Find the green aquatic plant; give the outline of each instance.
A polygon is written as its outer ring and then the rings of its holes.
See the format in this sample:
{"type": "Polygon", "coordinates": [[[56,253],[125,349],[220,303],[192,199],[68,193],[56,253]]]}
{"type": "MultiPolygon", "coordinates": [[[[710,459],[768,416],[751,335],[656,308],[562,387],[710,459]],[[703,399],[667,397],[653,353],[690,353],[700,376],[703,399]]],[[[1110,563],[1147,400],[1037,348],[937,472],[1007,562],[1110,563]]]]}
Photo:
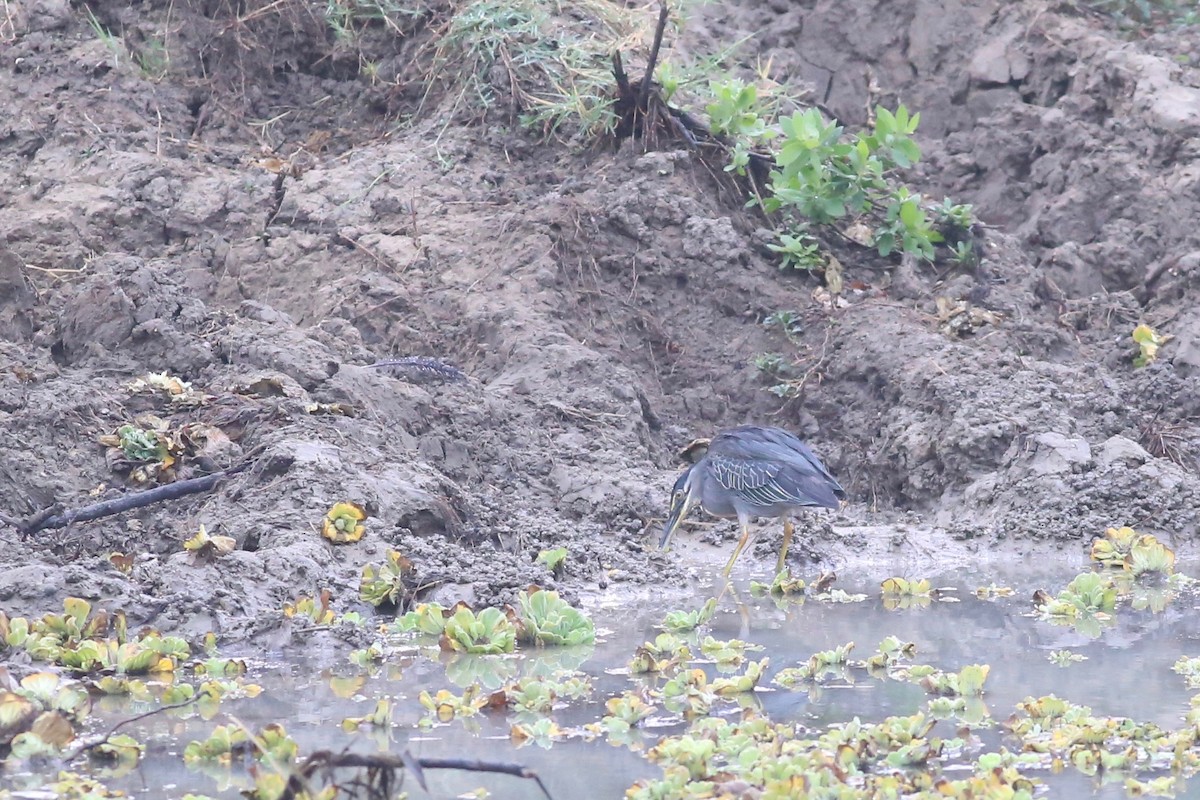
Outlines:
{"type": "Polygon", "coordinates": [[[1045,768],[1065,763],[1087,775],[1106,773],[1133,773],[1125,780],[1140,782],[1137,773],[1166,771],[1183,775],[1195,774],[1200,768],[1200,755],[1196,753],[1197,731],[1192,714],[1188,715],[1188,725],[1178,730],[1166,730],[1152,723],[1144,723],[1123,717],[1107,717],[1094,714],[1091,708],[1074,704],[1051,695],[1035,699],[1030,697],[1018,704],[1017,711],[1006,724],[1010,733],[1020,741],[1024,750],[1038,759],[1038,766],[1045,768]]]}
{"type": "Polygon", "coordinates": [[[537,562],[542,565],[549,571],[556,576],[561,576],[567,558],[569,554],[568,548],[563,547],[541,550],[537,557],[537,562]]]}
{"type": "Polygon", "coordinates": [[[460,606],[450,617],[446,618],[441,644],[443,650],[479,654],[512,653],[516,646],[517,628],[504,612],[496,608],[485,608],[476,614],[465,606],[460,606]]]}
{"type": "Polygon", "coordinates": [[[984,693],[983,687],[991,667],[987,665],[970,665],[962,668],[958,673],[937,671],[919,678],[918,682],[928,693],[944,696],[964,696],[968,697],[979,696],[984,693]]]}
{"type": "Polygon", "coordinates": [[[1104,565],[1121,569],[1125,569],[1125,561],[1139,535],[1132,527],[1107,528],[1104,537],[1094,540],[1091,549],[1091,559],[1104,565]]]}
{"type": "Polygon", "coordinates": [[[752,661],[748,663],[745,672],[741,675],[729,677],[719,677],[712,681],[710,688],[713,693],[719,696],[728,696],[752,691],[762,678],[769,664],[769,658],[764,658],[758,661],[752,661]]]}
{"type": "Polygon", "coordinates": [[[607,717],[619,720],[627,726],[632,727],[647,719],[654,712],[654,705],[647,702],[645,698],[641,693],[633,692],[627,692],[622,695],[608,699],[606,705],[607,717]]]}
{"type": "Polygon", "coordinates": [[[855,719],[831,726],[819,735],[807,735],[791,725],[776,724],[748,710],[738,720],[715,717],[696,719],[684,733],[662,739],[646,756],[664,770],[661,779],[639,781],[626,793],[629,800],[660,800],[664,798],[755,797],[777,800],[799,797],[828,798],[898,798],[902,797],[1003,798],[1010,800],[1032,800],[1033,782],[1020,773],[1017,759],[1004,754],[980,760],[970,775],[953,780],[939,773],[950,758],[960,755],[965,743],[959,738],[944,739],[932,734],[935,721],[923,714],[888,718],[874,725],[855,719]]]}
{"type": "Polygon", "coordinates": [[[48,614],[39,620],[30,620],[20,617],[10,619],[0,611],[0,638],[7,647],[24,649],[34,661],[58,662],[64,648],[71,648],[86,640],[105,636],[111,630],[120,643],[125,640],[125,615],[120,611],[111,618],[107,612],[98,609],[93,615],[91,604],[80,598],[69,597],[64,600],[64,614],[48,614]]]}
{"type": "Polygon", "coordinates": [[[537,714],[549,714],[553,709],[557,696],[552,685],[543,680],[520,681],[506,692],[509,705],[516,711],[537,714]]]}
{"type": "Polygon", "coordinates": [[[1104,537],[1094,540],[1091,550],[1091,558],[1104,566],[1121,569],[1137,577],[1152,574],[1170,576],[1174,573],[1175,555],[1171,549],[1162,544],[1152,534],[1140,534],[1131,527],[1108,528],[1104,537]]]}
{"type": "Polygon", "coordinates": [[[770,584],[751,580],[750,593],[757,595],[768,594],[774,597],[803,598],[806,588],[806,583],[802,578],[792,576],[788,570],[783,570],[776,574],[770,584]]]}
{"type": "Polygon", "coordinates": [[[818,681],[827,676],[845,677],[846,673],[845,669],[848,665],[849,655],[855,646],[854,642],[849,642],[833,649],[814,653],[803,666],[782,669],[774,678],[773,682],[786,688],[793,688],[801,684],[818,681]]]}
{"type": "Polygon", "coordinates": [[[1047,608],[1044,613],[1051,614],[1110,613],[1114,612],[1118,596],[1118,591],[1110,577],[1089,572],[1077,575],[1047,608]]]}
{"type": "Polygon", "coordinates": [[[203,719],[213,719],[221,710],[223,701],[257,697],[263,692],[260,685],[247,682],[240,677],[232,680],[214,679],[203,682],[191,692],[183,688],[189,684],[180,684],[180,699],[195,699],[196,712],[203,719]]]}
{"type": "Polygon", "coordinates": [[[885,670],[898,664],[904,659],[911,659],[916,654],[916,645],[912,642],[905,642],[894,636],[889,636],[880,642],[877,648],[877,652],[866,659],[862,665],[869,671],[885,670]]]}
{"type": "Polygon", "coordinates": [[[449,610],[436,603],[419,604],[414,610],[408,612],[397,618],[393,626],[397,632],[410,632],[434,636],[441,636],[445,629],[446,621],[450,614],[449,610]]]}
{"type": "Polygon", "coordinates": [[[1061,649],[1050,652],[1047,657],[1049,661],[1057,666],[1064,667],[1068,666],[1073,663],[1084,661],[1088,658],[1082,654],[1066,649],[1061,649]]]}
{"type": "Polygon", "coordinates": [[[368,728],[376,728],[386,730],[391,728],[395,709],[393,701],[386,697],[377,699],[375,706],[370,713],[362,717],[349,717],[342,720],[342,729],[347,732],[353,732],[368,728]]]}
{"type": "Polygon", "coordinates": [[[93,776],[87,776],[65,769],[60,771],[42,787],[22,792],[14,791],[6,796],[15,797],[51,797],[60,800],[102,800],[106,798],[121,798],[126,796],[124,792],[107,786],[93,776]]]}
{"type": "MultiPolygon", "coordinates": [[[[363,507],[353,502],[344,501],[335,503],[326,513],[321,522],[321,536],[334,544],[348,544],[360,541],[365,536],[367,513],[363,507]]],[[[389,569],[389,564],[393,564],[407,574],[412,572],[411,562],[393,551],[389,551],[384,567],[385,571],[389,569]]],[[[365,567],[362,583],[368,583],[365,567]]],[[[362,599],[371,602],[365,595],[362,599]]],[[[372,566],[372,571],[379,569],[372,566]]]]}
{"type": "Polygon", "coordinates": [[[635,674],[668,672],[687,664],[691,658],[691,652],[688,644],[674,633],[662,633],[657,636],[653,642],[646,642],[639,646],[633,657],[628,664],[628,669],[635,674]]]}
{"type": "Polygon", "coordinates": [[[975,590],[976,597],[982,600],[991,600],[1010,597],[1016,592],[1010,587],[1006,586],[1002,586],[992,583],[987,586],[979,587],[975,590]]]}
{"type": "Polygon", "coordinates": [[[558,705],[568,700],[577,700],[589,695],[592,689],[590,679],[581,672],[561,672],[551,676],[527,676],[494,692],[489,701],[493,707],[503,705],[525,714],[548,714],[558,705]]]}
{"type": "Polygon", "coordinates": [[[244,729],[237,725],[223,726],[216,727],[205,740],[192,740],[185,748],[183,756],[184,762],[188,764],[203,762],[215,762],[227,765],[232,763],[233,755],[236,748],[246,745],[249,737],[244,729]]]}
{"type": "Polygon", "coordinates": [[[832,588],[832,589],[809,595],[811,599],[821,602],[834,603],[856,603],[865,601],[868,596],[863,593],[851,593],[839,588],[832,588]]]}
{"type": "Polygon", "coordinates": [[[511,738],[518,748],[532,743],[544,749],[549,749],[557,741],[565,737],[565,733],[553,720],[547,717],[543,717],[536,720],[525,722],[517,722],[512,725],[511,732],[511,738]]]}
{"type": "Polygon", "coordinates": [[[592,643],[595,639],[594,625],[588,617],[561,598],[557,592],[538,589],[521,594],[519,600],[519,613],[520,624],[517,635],[519,641],[540,646],[572,646],[592,643]]]}
{"type": "Polygon", "coordinates": [[[661,626],[666,631],[678,633],[692,631],[711,620],[715,614],[717,603],[717,598],[709,598],[701,608],[690,611],[671,611],[666,614],[661,626]]]}
{"type": "Polygon", "coordinates": [[[163,461],[168,457],[169,453],[166,443],[154,429],[143,429],[127,423],[119,428],[116,435],[119,443],[119,447],[127,458],[134,461],[163,461]]]}
{"type": "Polygon", "coordinates": [[[356,649],[350,652],[348,658],[351,663],[364,669],[369,669],[382,663],[385,659],[386,653],[382,644],[379,641],[371,643],[368,647],[356,649]]]}
{"type": "Polygon", "coordinates": [[[192,672],[197,675],[206,675],[214,677],[237,677],[245,674],[247,670],[247,665],[244,659],[223,658],[214,657],[192,664],[192,672]]]}
{"type": "Polygon", "coordinates": [[[125,612],[109,613],[100,609],[94,613],[89,602],[77,598],[67,598],[64,602],[64,613],[47,615],[31,622],[24,618],[9,618],[0,612],[0,637],[7,647],[23,649],[32,660],[58,664],[80,674],[103,670],[120,676],[174,670],[179,662],[190,656],[190,647],[179,637],[164,636],[147,628],[131,639],[127,634],[125,612]]]}
{"type": "Polygon", "coordinates": [[[1034,594],[1034,604],[1039,618],[1050,623],[1070,626],[1090,638],[1098,638],[1104,627],[1113,623],[1113,615],[1119,595],[1119,590],[1112,576],[1090,572],[1077,575],[1055,598],[1040,590],[1034,594]]]}
{"type": "Polygon", "coordinates": [[[707,676],[703,669],[694,668],[682,670],[664,684],[658,695],[668,709],[692,718],[707,715],[718,698],[709,686],[707,676]]]}
{"type": "Polygon", "coordinates": [[[336,613],[330,608],[331,594],[328,589],[322,589],[317,599],[302,594],[292,603],[286,603],[282,610],[284,617],[290,619],[296,617],[306,619],[313,624],[319,626],[333,625],[337,618],[336,613]]]}
{"type": "Polygon", "coordinates": [[[598,721],[586,724],[583,728],[589,735],[604,735],[610,744],[631,746],[639,743],[640,737],[635,729],[653,714],[655,707],[641,692],[626,692],[625,694],[606,700],[607,714],[598,721]]]}
{"type": "Polygon", "coordinates": [[[741,665],[748,651],[760,651],[764,649],[761,645],[755,645],[736,639],[724,641],[719,641],[710,635],[705,637],[700,646],[702,654],[706,657],[713,660],[721,668],[735,668],[741,665]]]}
{"type": "Polygon", "coordinates": [[[456,718],[474,716],[488,703],[488,698],[480,694],[477,686],[470,686],[465,689],[462,695],[457,695],[445,689],[439,690],[433,694],[428,691],[422,691],[418,698],[421,705],[430,712],[433,719],[439,722],[447,722],[456,718]]]}
{"type": "Polygon", "coordinates": [[[101,669],[110,669],[120,674],[145,674],[158,665],[160,660],[158,653],[137,643],[129,642],[119,645],[114,641],[105,642],[92,640],[87,640],[70,649],[62,649],[57,661],[75,672],[88,672],[101,669]]]}
{"type": "Polygon", "coordinates": [[[41,756],[58,756],[64,746],[75,738],[77,725],[89,715],[91,707],[89,695],[85,687],[77,682],[66,680],[53,673],[40,672],[27,675],[11,690],[0,692],[0,748],[7,748],[12,759],[20,760],[41,756]]]}
{"type": "Polygon", "coordinates": [[[1200,688],[1200,657],[1193,657],[1181,656],[1173,665],[1172,670],[1185,678],[1189,689],[1196,689],[1200,688]]]}
{"type": "Polygon", "coordinates": [[[147,747],[133,737],[126,734],[113,734],[108,737],[91,751],[93,761],[103,765],[103,774],[118,777],[129,773],[136,768],[147,747]]]}
{"type": "Polygon", "coordinates": [[[1174,572],[1175,556],[1174,551],[1158,542],[1152,535],[1147,534],[1139,537],[1132,547],[1127,562],[1127,568],[1134,577],[1138,578],[1150,574],[1169,576],[1174,572]]]}
{"type": "Polygon", "coordinates": [[[927,579],[916,579],[912,580],[894,576],[883,581],[881,587],[884,608],[888,610],[904,610],[914,607],[928,607],[932,598],[932,591],[930,583],[927,579]]]}
{"type": "Polygon", "coordinates": [[[395,607],[407,592],[406,584],[411,578],[414,568],[410,560],[397,551],[389,549],[383,563],[379,565],[368,564],[363,567],[360,579],[359,593],[362,600],[376,607],[384,606],[395,607]]]}

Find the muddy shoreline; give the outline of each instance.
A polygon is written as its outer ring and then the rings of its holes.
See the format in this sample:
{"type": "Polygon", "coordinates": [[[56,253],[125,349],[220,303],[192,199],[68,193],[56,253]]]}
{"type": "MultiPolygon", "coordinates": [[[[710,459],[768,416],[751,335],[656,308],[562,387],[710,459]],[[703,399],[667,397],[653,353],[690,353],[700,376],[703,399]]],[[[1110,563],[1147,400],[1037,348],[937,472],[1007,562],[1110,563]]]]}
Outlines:
{"type": "MultiPolygon", "coordinates": [[[[74,507],[128,490],[96,439],[144,415],[222,430],[227,440],[207,455],[218,468],[252,456],[255,466],[215,492],[31,537],[0,531],[0,609],[32,617],[59,608],[68,594],[127,609],[131,620],[190,636],[277,640],[282,604],[328,587],[340,609],[356,607],[360,569],[399,549],[437,600],[504,603],[532,582],[578,597],[693,582],[697,563],[656,552],[653,535],[686,442],[743,421],[783,425],[812,443],[853,499],[837,514],[805,521],[793,564],[852,573],[893,557],[921,572],[976,558],[1069,557],[1109,526],[1132,525],[1184,549],[1196,536],[1200,498],[1200,296],[1196,131],[1200,131],[1200,40],[1186,29],[1130,39],[1101,17],[1027,3],[970,2],[954,14],[931,14],[932,4],[746,3],[723,28],[701,14],[672,45],[681,54],[760,29],[746,56],[772,62],[777,81],[804,83],[848,125],[861,123],[870,101],[922,111],[920,191],[972,203],[990,227],[978,270],[911,269],[867,252],[844,268],[856,288],[832,311],[815,296],[816,278],[780,272],[756,222],[681,145],[647,153],[632,142],[611,153],[538,142],[503,115],[464,119],[405,88],[381,89],[344,61],[314,57],[326,43],[304,24],[240,50],[238,93],[221,83],[232,61],[199,62],[200,45],[181,32],[177,60],[161,75],[106,48],[74,5],[18,2],[0,83],[11,109],[0,139],[0,385],[2,514],[19,520],[56,501],[74,507]],[[448,360],[470,376],[464,384],[401,379],[366,367],[378,359],[415,354],[448,360]],[[340,500],[361,504],[370,515],[362,542],[335,546],[318,535],[322,515],[340,500]],[[753,359],[781,351],[812,376],[799,399],[782,403],[753,359]],[[194,406],[128,387],[137,377],[165,371],[210,398],[194,406]],[[226,558],[200,565],[181,547],[201,526],[238,544],[226,558]],[[1143,321],[1173,337],[1153,364],[1135,369],[1131,330],[1143,321]],[[762,320],[777,310],[795,311],[802,351],[762,320]],[[558,577],[536,562],[538,552],[562,545],[571,553],[558,577]],[[963,325],[945,308],[984,308],[988,322],[963,325]],[[134,558],[127,575],[109,561],[114,551],[134,558]],[[276,171],[276,153],[292,153],[293,171],[276,171]]],[[[163,28],[212,34],[213,19],[186,5],[175,18],[102,1],[92,11],[133,46],[163,28]]],[[[768,525],[746,563],[767,571],[780,534],[768,525]]],[[[733,524],[719,523],[680,534],[733,546],[733,524]]]]}

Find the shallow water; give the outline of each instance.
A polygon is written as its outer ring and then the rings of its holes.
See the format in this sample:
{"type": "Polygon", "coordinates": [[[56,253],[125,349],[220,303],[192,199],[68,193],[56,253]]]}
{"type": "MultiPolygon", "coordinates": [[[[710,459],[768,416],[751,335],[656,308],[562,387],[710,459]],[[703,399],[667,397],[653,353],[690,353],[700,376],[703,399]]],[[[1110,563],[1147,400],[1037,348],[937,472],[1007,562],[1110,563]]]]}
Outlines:
{"type": "MultiPolygon", "coordinates": [[[[837,604],[813,601],[779,607],[769,598],[752,598],[742,580],[723,598],[716,616],[702,631],[720,639],[739,638],[765,646],[750,658],[770,657],[770,669],[753,698],[774,721],[799,723],[813,731],[857,716],[868,722],[921,711],[929,696],[915,684],[872,678],[861,672],[808,693],[775,688],[769,681],[780,669],[804,662],[813,652],[855,641],[854,657],[866,658],[887,635],[917,644],[916,661],[954,672],[969,664],[990,664],[984,700],[994,720],[1004,721],[1024,697],[1054,694],[1105,715],[1126,716],[1172,729],[1180,727],[1192,693],[1170,667],[1181,656],[1200,655],[1200,608],[1194,595],[1180,595],[1160,613],[1119,608],[1114,624],[1097,639],[1032,618],[1030,598],[1037,587],[1056,593],[1076,572],[1058,566],[1042,574],[1002,577],[971,569],[932,577],[933,586],[956,588],[924,608],[886,610],[877,584],[838,583],[839,588],[868,593],[866,602],[837,604]],[[975,587],[994,583],[1015,589],[1012,597],[988,600],[976,598],[975,587]],[[1048,661],[1049,652],[1065,648],[1087,657],[1063,668],[1048,661]]],[[[552,715],[562,729],[573,730],[604,715],[603,701],[647,681],[621,671],[638,645],[655,637],[665,609],[650,598],[610,608],[598,603],[590,611],[601,637],[594,647],[524,652],[515,658],[475,657],[435,660],[415,654],[373,671],[352,698],[341,697],[331,688],[330,677],[361,674],[344,660],[329,666],[278,652],[272,662],[255,666],[248,677],[266,689],[258,698],[226,702],[220,709],[253,728],[280,721],[305,753],[318,749],[398,752],[405,748],[418,757],[462,757],[521,763],[540,773],[554,799],[620,797],[635,780],[661,774],[636,751],[574,736],[546,747],[531,743],[519,748],[509,738],[512,715],[493,711],[426,729],[416,725],[425,712],[416,699],[421,690],[458,689],[478,679],[491,688],[505,678],[556,667],[577,667],[593,678],[591,699],[572,702],[552,715]],[[395,725],[390,734],[345,734],[338,726],[343,718],[368,714],[380,696],[395,699],[395,725]]],[[[200,772],[185,767],[180,757],[186,742],[206,736],[219,721],[182,720],[159,714],[125,729],[148,746],[146,756],[132,774],[108,783],[144,797],[179,796],[188,791],[235,798],[239,768],[223,783],[222,771],[200,772]]],[[[451,797],[485,786],[497,797],[530,798],[542,796],[534,783],[513,777],[450,772],[428,772],[429,796],[451,797]]],[[[1125,797],[1121,783],[1106,786],[1069,768],[1058,775],[1029,770],[1056,797],[1125,797]]],[[[144,709],[107,700],[96,712],[96,730],[144,709]]],[[[988,748],[1021,746],[995,726],[979,734],[988,748]]],[[[669,725],[642,730],[646,748],[664,734],[681,732],[687,724],[668,718],[669,725]]],[[[690,603],[673,603],[674,608],[698,607],[713,592],[699,591],[690,603]]],[[[1178,788],[1180,796],[1200,796],[1200,779],[1178,788]]],[[[736,704],[719,704],[717,713],[736,714],[736,704]]],[[[427,796],[411,781],[405,787],[413,797],[427,796]]],[[[941,736],[953,735],[954,722],[944,722],[941,736]]],[[[1183,573],[1200,574],[1196,565],[1181,565],[1183,573]]]]}

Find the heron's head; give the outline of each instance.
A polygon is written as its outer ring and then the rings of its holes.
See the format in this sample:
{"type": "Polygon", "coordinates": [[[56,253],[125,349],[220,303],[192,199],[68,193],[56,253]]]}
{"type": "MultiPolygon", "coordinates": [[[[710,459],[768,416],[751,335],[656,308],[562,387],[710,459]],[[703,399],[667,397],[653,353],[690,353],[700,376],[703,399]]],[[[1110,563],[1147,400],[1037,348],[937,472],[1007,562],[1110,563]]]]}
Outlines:
{"type": "Polygon", "coordinates": [[[676,481],[672,490],[669,513],[664,527],[660,545],[663,550],[667,548],[673,535],[691,508],[698,504],[699,498],[699,481],[693,478],[696,473],[694,464],[681,474],[676,481]]]}

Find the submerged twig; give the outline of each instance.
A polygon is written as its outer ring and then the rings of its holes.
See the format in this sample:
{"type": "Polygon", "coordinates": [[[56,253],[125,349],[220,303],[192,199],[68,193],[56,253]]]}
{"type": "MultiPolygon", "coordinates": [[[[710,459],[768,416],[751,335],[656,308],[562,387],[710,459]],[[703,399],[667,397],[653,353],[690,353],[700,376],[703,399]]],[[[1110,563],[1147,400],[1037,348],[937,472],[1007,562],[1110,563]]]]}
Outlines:
{"type": "Polygon", "coordinates": [[[86,751],[104,744],[120,729],[130,724],[164,712],[189,706],[198,702],[199,698],[195,697],[190,699],[167,705],[148,711],[120,721],[115,724],[105,732],[90,736],[77,740],[74,747],[63,755],[63,762],[69,762],[86,751]]]}
{"type": "Polygon", "coordinates": [[[231,468],[199,477],[176,482],[129,494],[63,512],[61,503],[42,510],[17,526],[21,536],[25,538],[43,529],[65,527],[75,522],[90,521],[160,502],[212,490],[223,478],[242,472],[252,463],[248,461],[231,468]]]}
{"type": "Polygon", "coordinates": [[[401,769],[409,769],[420,785],[424,788],[424,770],[444,769],[509,775],[534,781],[548,800],[554,800],[538,774],[524,765],[505,762],[491,762],[472,759],[452,758],[419,758],[405,751],[402,755],[382,754],[367,754],[348,752],[317,751],[308,756],[298,773],[306,782],[318,769],[349,768],[363,768],[373,771],[391,773],[401,769]]]}

